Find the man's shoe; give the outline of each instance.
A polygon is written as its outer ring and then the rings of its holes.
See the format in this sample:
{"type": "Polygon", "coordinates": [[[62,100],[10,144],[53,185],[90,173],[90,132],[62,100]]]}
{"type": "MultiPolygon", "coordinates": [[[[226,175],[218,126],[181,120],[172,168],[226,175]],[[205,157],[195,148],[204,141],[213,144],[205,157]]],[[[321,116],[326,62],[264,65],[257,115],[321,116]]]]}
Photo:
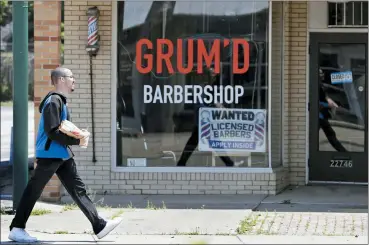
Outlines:
{"type": "Polygon", "coordinates": [[[236,167],[238,167],[243,164],[244,164],[244,161],[242,160],[240,161],[238,161],[234,163],[235,168],[236,167]]]}
{"type": "Polygon", "coordinates": [[[36,242],[38,241],[37,238],[33,237],[31,237],[24,229],[13,227],[8,237],[9,239],[9,240],[17,242],[28,243],[36,242]]]}
{"type": "Polygon", "coordinates": [[[101,239],[107,235],[113,230],[122,222],[122,218],[115,218],[117,219],[109,220],[108,220],[106,225],[102,231],[101,231],[97,234],[96,235],[98,239],[101,239]]]}

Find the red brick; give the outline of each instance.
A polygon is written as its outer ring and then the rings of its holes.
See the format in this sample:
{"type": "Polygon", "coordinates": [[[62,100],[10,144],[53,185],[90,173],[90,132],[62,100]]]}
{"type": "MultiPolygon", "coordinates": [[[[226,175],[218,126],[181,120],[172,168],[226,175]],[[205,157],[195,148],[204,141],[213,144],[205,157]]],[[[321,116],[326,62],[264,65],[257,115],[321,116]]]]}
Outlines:
{"type": "MultiPolygon", "coordinates": [[[[35,135],[37,135],[38,121],[39,123],[40,115],[38,109],[40,102],[49,91],[53,88],[50,83],[50,71],[60,65],[60,45],[61,5],[60,1],[35,1],[34,8],[34,27],[35,35],[34,39],[35,41],[34,45],[35,49],[34,72],[34,94],[35,98],[34,101],[35,111],[34,115],[35,119],[35,135]]],[[[40,199],[57,201],[60,197],[60,189],[61,185],[60,181],[56,175],[54,175],[45,187],[40,199]]]]}
{"type": "Polygon", "coordinates": [[[59,65],[59,64],[54,65],[52,64],[44,64],[43,67],[45,69],[54,69],[60,66],[59,65]]]}
{"type": "Polygon", "coordinates": [[[49,37],[47,36],[34,36],[34,41],[49,41],[49,37]]]}
{"type": "Polygon", "coordinates": [[[50,41],[61,41],[61,37],[59,36],[55,36],[57,37],[50,37],[50,41]]]}

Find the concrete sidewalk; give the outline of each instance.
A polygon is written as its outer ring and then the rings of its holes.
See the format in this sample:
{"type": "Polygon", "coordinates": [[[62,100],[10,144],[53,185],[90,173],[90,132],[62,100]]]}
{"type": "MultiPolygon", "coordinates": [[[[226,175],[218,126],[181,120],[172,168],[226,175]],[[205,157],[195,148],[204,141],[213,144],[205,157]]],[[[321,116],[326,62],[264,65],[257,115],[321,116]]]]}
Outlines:
{"type": "MultiPolygon", "coordinates": [[[[266,235],[250,236],[241,235],[233,236],[198,235],[175,235],[171,236],[167,235],[112,235],[100,240],[96,240],[93,235],[81,234],[70,234],[66,235],[58,234],[48,234],[35,232],[31,234],[38,237],[40,243],[55,244],[368,244],[368,237],[347,237],[343,236],[339,237],[319,236],[264,236],[266,235]]],[[[1,244],[15,244],[6,239],[2,240],[1,244]]]]}
{"type": "MultiPolygon", "coordinates": [[[[279,195],[270,197],[261,195],[239,196],[228,195],[190,196],[155,195],[151,196],[124,195],[114,196],[90,196],[96,205],[101,216],[106,218],[123,217],[123,221],[108,237],[98,242],[121,244],[193,244],[197,243],[216,244],[281,244],[286,243],[309,244],[367,244],[368,236],[367,188],[351,188],[351,192],[343,186],[335,193],[335,188],[301,188],[298,193],[310,193],[310,199],[293,193],[294,189],[289,190],[279,195]],[[332,192],[331,200],[325,196],[332,192]],[[336,193],[345,195],[339,197],[336,193]]],[[[44,241],[51,241],[58,244],[63,241],[68,244],[74,243],[87,244],[97,242],[92,234],[92,228],[88,220],[76,206],[70,203],[58,205],[38,202],[27,224],[27,230],[33,235],[44,241]]],[[[8,229],[13,216],[1,214],[1,239],[2,243],[7,241],[8,229]]],[[[1,200],[2,207],[11,207],[13,202],[1,200]]],[[[62,199],[68,202],[68,198],[62,199]]]]}

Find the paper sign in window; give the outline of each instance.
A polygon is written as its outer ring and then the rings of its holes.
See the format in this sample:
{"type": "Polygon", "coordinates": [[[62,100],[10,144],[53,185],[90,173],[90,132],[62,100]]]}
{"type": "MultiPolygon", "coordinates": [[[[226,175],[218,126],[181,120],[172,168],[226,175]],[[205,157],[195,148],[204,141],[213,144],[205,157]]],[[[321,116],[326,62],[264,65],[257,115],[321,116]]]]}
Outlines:
{"type": "Polygon", "coordinates": [[[351,71],[346,71],[348,72],[337,72],[331,73],[331,84],[338,84],[347,83],[351,83],[353,82],[352,73],[351,71]]]}

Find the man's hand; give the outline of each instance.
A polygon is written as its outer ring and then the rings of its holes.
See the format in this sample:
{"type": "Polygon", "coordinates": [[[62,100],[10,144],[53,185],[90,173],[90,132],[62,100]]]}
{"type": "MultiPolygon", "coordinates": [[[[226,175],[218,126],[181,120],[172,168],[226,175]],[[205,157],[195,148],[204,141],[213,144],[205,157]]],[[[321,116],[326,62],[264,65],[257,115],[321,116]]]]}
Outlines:
{"type": "Polygon", "coordinates": [[[89,136],[87,136],[80,139],[80,144],[78,144],[82,147],[87,147],[89,139],[89,136]]]}
{"type": "Polygon", "coordinates": [[[87,148],[88,143],[90,134],[86,129],[81,129],[81,130],[83,133],[83,137],[80,138],[80,143],[79,145],[83,148],[87,148]]]}
{"type": "Polygon", "coordinates": [[[339,107],[331,98],[327,98],[328,106],[331,108],[338,108],[339,107]]]}

